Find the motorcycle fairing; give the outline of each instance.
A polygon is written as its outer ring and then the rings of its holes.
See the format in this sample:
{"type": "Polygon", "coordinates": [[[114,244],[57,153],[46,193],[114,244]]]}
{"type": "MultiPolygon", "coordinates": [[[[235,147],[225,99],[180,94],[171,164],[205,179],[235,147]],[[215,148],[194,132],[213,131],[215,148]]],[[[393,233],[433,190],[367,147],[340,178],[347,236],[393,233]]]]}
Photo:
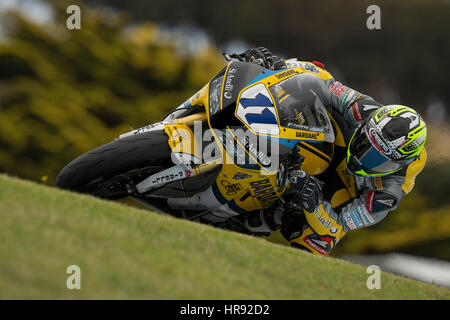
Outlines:
{"type": "Polygon", "coordinates": [[[237,150],[227,150],[224,136],[219,136],[216,132],[225,132],[238,127],[249,130],[252,134],[279,142],[280,158],[286,157],[294,145],[301,143],[300,154],[306,158],[301,168],[314,176],[326,170],[331,160],[333,148],[321,147],[334,144],[334,135],[328,112],[312,92],[309,96],[312,102],[311,113],[318,118],[316,122],[323,120],[322,126],[309,127],[300,123],[298,127],[284,125],[280,122],[279,105],[284,96],[275,96],[274,86],[284,83],[291,78],[306,73],[313,73],[325,80],[332,77],[328,72],[321,69],[318,73],[304,67],[291,68],[278,71],[271,71],[253,64],[234,61],[229,63],[204,87],[192,97],[188,101],[191,106],[199,105],[204,107],[209,128],[218,130],[212,131],[222,158],[222,166],[216,180],[208,189],[208,194],[213,194],[218,203],[215,209],[220,210],[220,206],[230,208],[237,213],[242,213],[269,207],[286,190],[286,185],[278,185],[278,168],[270,171],[265,164],[251,152],[244,142],[233,136],[237,150]],[[256,165],[243,166],[235,163],[235,153],[239,151],[255,161],[256,165]],[[254,108],[252,117],[246,117],[247,113],[238,111],[247,108],[254,108]],[[269,124],[273,127],[273,132],[267,133],[260,129],[269,124]],[[261,125],[256,124],[262,119],[261,125]]]}

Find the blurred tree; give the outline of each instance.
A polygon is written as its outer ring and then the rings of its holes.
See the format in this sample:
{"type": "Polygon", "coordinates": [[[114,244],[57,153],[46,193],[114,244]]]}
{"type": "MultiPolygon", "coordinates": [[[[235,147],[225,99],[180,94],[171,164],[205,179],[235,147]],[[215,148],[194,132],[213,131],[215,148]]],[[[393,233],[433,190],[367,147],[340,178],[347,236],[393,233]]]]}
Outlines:
{"type": "Polygon", "coordinates": [[[160,0],[144,1],[98,0],[86,0],[93,5],[102,4],[128,11],[134,21],[152,20],[170,26],[195,25],[206,31],[215,44],[222,47],[231,40],[240,39],[253,45],[263,45],[285,57],[297,57],[307,60],[321,60],[327,65],[333,75],[353,87],[373,96],[383,103],[400,103],[417,107],[423,114],[431,99],[438,98],[448,107],[450,103],[450,78],[446,75],[450,70],[450,18],[450,2],[445,0],[362,0],[319,0],[315,1],[297,0],[220,1],[187,0],[181,1],[160,0]],[[377,4],[381,9],[381,30],[368,30],[366,26],[367,6],[377,4]]]}
{"type": "Polygon", "coordinates": [[[193,57],[180,54],[176,42],[150,23],[124,28],[128,21],[123,15],[112,16],[103,10],[92,10],[82,7],[82,29],[70,31],[65,27],[66,11],[61,3],[52,25],[36,25],[16,12],[1,17],[2,29],[6,34],[6,39],[0,45],[0,170],[34,180],[47,176],[50,184],[54,183],[55,176],[64,165],[77,156],[116,137],[121,133],[159,120],[169,111],[182,103],[200,88],[223,66],[225,61],[214,48],[207,48],[201,55],[193,57]]]}

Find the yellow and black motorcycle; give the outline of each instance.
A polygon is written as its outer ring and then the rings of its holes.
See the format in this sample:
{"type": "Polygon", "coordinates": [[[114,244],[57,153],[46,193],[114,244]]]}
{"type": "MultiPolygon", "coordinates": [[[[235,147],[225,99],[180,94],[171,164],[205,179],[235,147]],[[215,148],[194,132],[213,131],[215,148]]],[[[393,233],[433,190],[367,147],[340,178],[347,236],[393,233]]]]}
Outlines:
{"type": "Polygon", "coordinates": [[[58,187],[110,199],[118,199],[128,196],[156,211],[225,228],[238,225],[250,214],[270,206],[279,199],[289,186],[285,176],[292,157],[299,153],[302,157],[301,169],[312,175],[318,175],[326,170],[333,155],[335,136],[330,113],[313,90],[301,86],[297,79],[299,74],[311,72],[325,80],[332,78],[328,72],[308,62],[300,62],[297,67],[273,71],[254,64],[230,59],[226,66],[201,89],[161,121],[124,134],[115,140],[90,151],[72,161],[58,174],[57,181],[58,187]]]}

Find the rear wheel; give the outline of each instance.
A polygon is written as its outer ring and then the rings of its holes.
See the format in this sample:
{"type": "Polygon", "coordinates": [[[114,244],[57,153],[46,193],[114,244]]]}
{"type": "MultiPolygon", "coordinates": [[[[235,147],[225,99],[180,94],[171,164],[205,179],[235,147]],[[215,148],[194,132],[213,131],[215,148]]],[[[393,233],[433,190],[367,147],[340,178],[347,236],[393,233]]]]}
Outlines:
{"type": "Polygon", "coordinates": [[[57,177],[56,184],[58,187],[84,193],[89,193],[103,198],[116,199],[127,196],[133,190],[130,190],[134,185],[149,176],[166,168],[171,165],[170,155],[171,151],[168,142],[168,138],[164,131],[153,131],[115,140],[96,148],[82,155],[71,162],[63,168],[57,177]]]}

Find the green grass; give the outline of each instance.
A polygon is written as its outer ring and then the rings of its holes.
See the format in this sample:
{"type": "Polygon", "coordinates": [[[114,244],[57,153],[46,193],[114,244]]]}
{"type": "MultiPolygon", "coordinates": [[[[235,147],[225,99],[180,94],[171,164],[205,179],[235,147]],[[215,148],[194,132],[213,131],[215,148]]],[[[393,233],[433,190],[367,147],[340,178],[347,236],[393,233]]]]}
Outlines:
{"type": "Polygon", "coordinates": [[[291,248],[271,243],[265,240],[216,229],[116,203],[63,191],[22,180],[0,175],[0,299],[292,299],[450,299],[450,290],[388,274],[382,273],[380,290],[368,290],[366,284],[368,275],[365,268],[337,259],[316,256],[291,248]],[[81,290],[67,290],[66,285],[66,268],[70,265],[78,265],[81,269],[81,290]]]}

